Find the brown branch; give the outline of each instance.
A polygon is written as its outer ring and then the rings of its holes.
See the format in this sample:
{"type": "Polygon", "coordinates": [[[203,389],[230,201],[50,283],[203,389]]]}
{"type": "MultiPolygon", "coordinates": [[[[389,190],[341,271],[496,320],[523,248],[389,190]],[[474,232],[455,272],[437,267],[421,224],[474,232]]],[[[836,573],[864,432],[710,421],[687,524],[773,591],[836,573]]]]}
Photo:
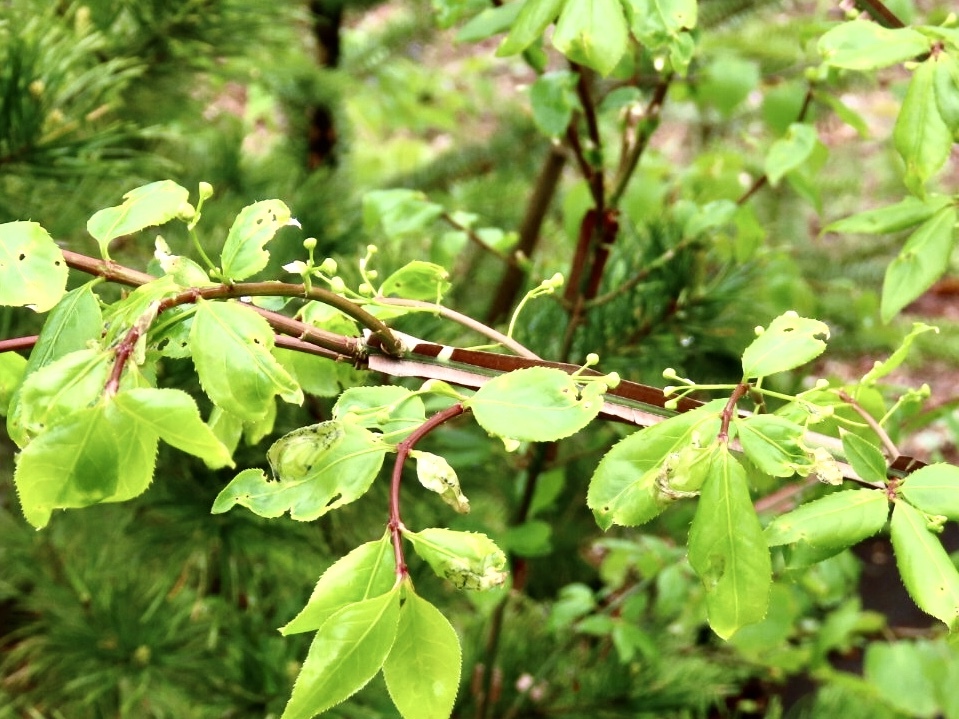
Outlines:
{"type": "Polygon", "coordinates": [[[741,381],[736,387],[731,394],[721,414],[721,424],[720,429],[717,435],[717,441],[723,444],[727,444],[729,440],[729,427],[732,420],[737,414],[737,405],[739,400],[746,395],[750,388],[749,384],[741,381]]]}
{"type": "Polygon", "coordinates": [[[38,339],[38,335],[13,338],[4,340],[0,340],[0,353],[12,351],[19,351],[32,349],[38,339]]]}
{"type": "MultiPolygon", "coordinates": [[[[526,210],[518,231],[519,239],[513,256],[529,259],[534,255],[540,239],[542,226],[558,185],[568,155],[559,146],[552,146],[546,157],[526,206],[526,210]]],[[[486,314],[487,323],[492,324],[505,319],[514,305],[527,273],[525,268],[519,262],[507,268],[494,293],[494,298],[486,314]]]]}
{"type": "Polygon", "coordinates": [[[484,241],[475,230],[457,221],[449,213],[445,212],[439,216],[442,220],[455,229],[465,234],[468,239],[476,245],[483,251],[490,254],[508,265],[514,265],[519,264],[514,254],[507,254],[491,246],[484,241]]]}
{"type": "Polygon", "coordinates": [[[854,0],[856,6],[865,11],[879,24],[885,27],[896,29],[905,27],[905,24],[887,7],[879,0],[854,0]]]}
{"type": "Polygon", "coordinates": [[[609,198],[610,206],[617,207],[649,142],[659,125],[662,107],[674,75],[670,74],[661,79],[655,88],[649,102],[642,114],[637,120],[635,129],[636,137],[633,143],[624,152],[620,160],[620,168],[609,198]]]}

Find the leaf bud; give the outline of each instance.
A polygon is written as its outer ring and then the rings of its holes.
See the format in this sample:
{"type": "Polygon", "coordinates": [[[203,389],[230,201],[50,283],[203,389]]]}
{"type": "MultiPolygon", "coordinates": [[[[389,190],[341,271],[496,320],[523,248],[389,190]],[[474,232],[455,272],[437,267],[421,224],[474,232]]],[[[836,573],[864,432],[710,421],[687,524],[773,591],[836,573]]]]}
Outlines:
{"type": "Polygon", "coordinates": [[[330,287],[333,292],[341,293],[346,291],[346,286],[344,281],[339,277],[333,277],[330,282],[330,287]]]}
{"type": "Polygon", "coordinates": [[[308,237],[302,243],[305,250],[311,252],[315,250],[317,243],[316,237],[308,237]]]}
{"type": "Polygon", "coordinates": [[[179,206],[177,213],[177,218],[187,222],[193,219],[196,214],[196,209],[190,202],[184,202],[179,206]]]}
{"type": "Polygon", "coordinates": [[[667,400],[664,404],[664,408],[668,410],[676,410],[678,407],[678,397],[673,399],[667,400]]]}
{"type": "Polygon", "coordinates": [[[830,385],[829,379],[823,378],[819,378],[814,385],[816,390],[823,390],[827,389],[830,385]]]}
{"type": "Polygon", "coordinates": [[[586,358],[585,362],[585,366],[589,367],[598,364],[600,360],[598,353],[589,353],[586,358]]]}
{"type": "Polygon", "coordinates": [[[204,201],[210,198],[214,193],[213,186],[209,183],[202,180],[199,184],[199,188],[198,192],[200,200],[204,201]]]}
{"type": "Polygon", "coordinates": [[[331,276],[336,274],[338,266],[336,261],[332,258],[326,258],[320,265],[318,269],[323,273],[331,276]]]}

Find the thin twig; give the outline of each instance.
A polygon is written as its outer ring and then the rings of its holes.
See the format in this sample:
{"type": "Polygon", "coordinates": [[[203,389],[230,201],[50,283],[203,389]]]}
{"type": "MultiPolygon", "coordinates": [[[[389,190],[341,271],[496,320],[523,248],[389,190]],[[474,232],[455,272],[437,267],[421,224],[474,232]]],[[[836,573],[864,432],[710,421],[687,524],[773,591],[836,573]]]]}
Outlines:
{"type": "Polygon", "coordinates": [[[673,75],[669,74],[661,79],[655,88],[652,96],[641,116],[635,128],[636,136],[635,140],[626,153],[621,159],[619,172],[609,196],[609,204],[613,207],[617,207],[630,181],[633,176],[638,163],[660,122],[661,112],[673,75]]]}
{"type": "Polygon", "coordinates": [[[445,212],[441,214],[440,218],[455,229],[464,233],[469,240],[475,244],[482,250],[494,256],[508,265],[517,265],[517,258],[512,254],[505,253],[491,246],[484,241],[475,230],[459,222],[448,213],[445,212]]]}
{"type": "Polygon", "coordinates": [[[21,351],[33,348],[39,338],[37,335],[7,339],[5,340],[0,340],[0,353],[12,351],[21,351]]]}
{"type": "Polygon", "coordinates": [[[423,301],[398,298],[377,298],[377,302],[395,306],[408,307],[433,313],[455,322],[484,336],[505,347],[520,356],[532,359],[541,359],[539,356],[512,338],[468,316],[441,305],[423,301]]]}
{"type": "Polygon", "coordinates": [[[879,438],[891,460],[894,460],[900,456],[900,452],[891,438],[882,426],[861,405],[861,404],[850,395],[841,389],[837,395],[860,415],[879,438]]]}

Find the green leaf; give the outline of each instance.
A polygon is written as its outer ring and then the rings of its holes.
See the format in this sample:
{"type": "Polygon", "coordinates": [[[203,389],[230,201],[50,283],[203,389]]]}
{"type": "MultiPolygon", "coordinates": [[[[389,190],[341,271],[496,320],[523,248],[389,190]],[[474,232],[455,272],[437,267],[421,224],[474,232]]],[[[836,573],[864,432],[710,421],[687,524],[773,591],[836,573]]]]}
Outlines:
{"type": "Polygon", "coordinates": [[[885,234],[907,229],[924,222],[950,203],[950,198],[939,195],[929,196],[924,200],[910,196],[895,204],[863,212],[831,223],[824,228],[823,232],[871,234],[885,234]]]}
{"type": "Polygon", "coordinates": [[[553,441],[570,436],[584,427],[597,416],[603,405],[602,394],[608,387],[597,378],[581,389],[573,378],[561,370],[542,367],[532,367],[499,375],[485,384],[464,404],[472,411],[477,422],[490,434],[522,441],[553,441]]]}
{"type": "Polygon", "coordinates": [[[955,56],[941,52],[935,59],[935,69],[934,86],[939,113],[946,126],[953,135],[954,140],[959,141],[959,63],[955,56]]]}
{"type": "Polygon", "coordinates": [[[900,574],[907,590],[920,609],[944,622],[951,632],[959,628],[959,573],[936,535],[929,531],[927,524],[920,512],[905,502],[899,501],[895,505],[891,522],[891,538],[900,574]]]}
{"type": "Polygon", "coordinates": [[[872,482],[885,483],[887,476],[887,464],[885,459],[878,447],[867,440],[850,432],[841,432],[842,441],[844,453],[851,466],[862,479],[872,482]]]}
{"type": "Polygon", "coordinates": [[[278,440],[270,449],[267,455],[277,480],[268,480],[262,470],[248,469],[238,474],[218,495],[212,509],[213,513],[222,513],[239,504],[264,517],[277,517],[289,510],[292,520],[312,521],[337,508],[356,500],[370,488],[383,462],[388,445],[381,442],[368,430],[348,422],[330,421],[295,431],[278,440]]]}
{"type": "Polygon", "coordinates": [[[938,334],[939,328],[920,322],[915,322],[911,331],[902,341],[898,347],[886,361],[876,361],[873,366],[863,377],[859,382],[863,385],[875,385],[878,380],[894,371],[904,362],[914,341],[919,335],[932,331],[938,334]]]}
{"type": "Polygon", "coordinates": [[[336,397],[342,390],[340,380],[342,363],[329,359],[304,352],[275,348],[274,355],[278,361],[305,393],[318,397],[336,397]]]}
{"type": "Polygon", "coordinates": [[[672,500],[662,492],[659,480],[668,457],[676,455],[686,446],[692,444],[694,435],[705,438],[715,436],[720,424],[719,414],[725,402],[716,400],[698,409],[683,413],[646,429],[638,431],[616,444],[601,460],[590,482],[586,503],[593,512],[599,526],[605,530],[614,524],[622,526],[638,526],[658,516],[672,500]]]}
{"type": "Polygon", "coordinates": [[[953,142],[952,134],[939,112],[934,85],[936,70],[935,61],[930,59],[920,64],[913,73],[906,95],[902,103],[893,133],[894,144],[906,165],[904,183],[915,194],[921,196],[925,194],[924,185],[943,165],[949,157],[953,142]]]}
{"type": "Polygon", "coordinates": [[[363,198],[363,220],[365,228],[372,233],[381,230],[391,239],[399,239],[421,233],[433,222],[443,214],[442,206],[428,201],[427,197],[423,192],[407,189],[368,191],[363,198]]]}
{"type": "Polygon", "coordinates": [[[681,31],[695,28],[697,21],[697,0],[627,0],[624,4],[632,32],[645,43],[653,42],[656,47],[661,47],[661,43],[655,43],[656,39],[662,40],[677,36],[681,31]]]}
{"type": "Polygon", "coordinates": [[[546,73],[537,78],[530,88],[530,100],[534,123],[546,135],[553,138],[561,137],[565,134],[573,115],[573,111],[579,105],[575,91],[577,76],[569,70],[561,70],[546,73]]]}
{"type": "Polygon", "coordinates": [[[826,63],[835,67],[857,70],[872,70],[900,63],[929,52],[931,43],[928,38],[909,28],[890,29],[870,20],[853,20],[832,28],[820,38],[818,48],[826,63]]]}
{"type": "Polygon", "coordinates": [[[225,410],[247,421],[253,421],[264,416],[277,393],[289,400],[302,403],[302,393],[293,379],[271,354],[274,343],[274,334],[267,321],[250,308],[232,300],[211,302],[198,299],[190,335],[193,360],[203,389],[213,402],[225,410]]]}
{"type": "Polygon", "coordinates": [[[959,521],[959,467],[942,463],[937,463],[919,469],[907,476],[899,486],[899,491],[912,505],[925,512],[935,515],[942,515],[953,521],[959,521]]]}
{"type": "Polygon", "coordinates": [[[545,521],[539,520],[531,520],[518,525],[509,527],[504,534],[500,537],[500,541],[511,554],[521,557],[544,557],[552,553],[552,525],[545,521]]]}
{"type": "Polygon", "coordinates": [[[400,607],[400,591],[398,587],[384,595],[348,605],[335,613],[321,626],[315,637],[295,683],[292,695],[280,719],[308,719],[344,701],[368,683],[383,665],[394,643],[399,623],[400,607]]]}
{"type": "Polygon", "coordinates": [[[931,648],[930,644],[901,641],[887,643],[878,641],[867,644],[863,665],[863,672],[866,679],[883,699],[905,716],[916,717],[944,717],[935,696],[941,691],[951,692],[953,684],[948,688],[940,681],[946,677],[936,676],[945,669],[950,658],[954,664],[954,652],[946,652],[947,656],[936,655],[923,649],[931,648]]]}
{"type": "Polygon", "coordinates": [[[443,501],[459,513],[468,513],[470,509],[469,500],[462,492],[456,472],[444,457],[419,450],[412,450],[410,454],[416,461],[416,468],[418,480],[425,488],[438,494],[443,501]]]}
{"type": "MultiPolygon", "coordinates": [[[[36,371],[69,353],[86,348],[90,342],[99,337],[102,329],[102,321],[99,302],[92,291],[92,283],[88,283],[66,294],[50,313],[31,352],[24,373],[24,380],[36,371]]],[[[7,429],[9,435],[20,447],[24,446],[28,439],[22,428],[21,384],[10,399],[7,429]]]]}
{"type": "Polygon", "coordinates": [[[22,381],[27,367],[27,359],[14,352],[2,352],[0,356],[0,416],[6,416],[8,407],[15,392],[22,381]]]}
{"type": "Polygon", "coordinates": [[[628,28],[620,0],[566,0],[556,25],[552,38],[553,45],[570,60],[589,67],[606,77],[615,68],[625,53],[628,42],[628,28]]]}
{"type": "Polygon", "coordinates": [[[221,253],[222,277],[228,281],[236,281],[248,278],[266,267],[270,256],[264,247],[283,226],[292,225],[299,227],[299,223],[291,217],[290,209],[281,200],[264,200],[246,207],[240,212],[232,225],[221,253]]]}
{"type": "Polygon", "coordinates": [[[121,205],[100,210],[91,217],[87,224],[87,230],[98,242],[103,258],[109,260],[108,246],[113,239],[139,231],[148,227],[165,224],[184,213],[192,214],[193,207],[188,204],[189,191],[170,180],[164,180],[139,187],[125,194],[121,205]]]}
{"type": "Polygon", "coordinates": [[[803,505],[792,511],[777,517],[766,527],[765,536],[769,547],[788,544],[808,545],[827,550],[830,555],[840,551],[880,532],[885,525],[889,513],[888,501],[883,492],[876,490],[855,489],[835,492],[803,505]]]}
{"type": "Polygon", "coordinates": [[[395,560],[389,533],[379,540],[365,543],[338,560],[321,575],[306,606],[288,623],[279,630],[285,635],[317,630],[334,614],[344,607],[382,595],[390,591],[396,582],[395,560]]]}
{"type": "Polygon", "coordinates": [[[394,444],[401,441],[426,420],[425,407],[421,398],[406,388],[385,385],[376,387],[356,387],[345,390],[338,399],[332,410],[332,419],[345,419],[350,415],[350,421],[360,426],[380,431],[391,436],[384,440],[394,444]]]}
{"type": "Polygon", "coordinates": [[[509,34],[501,44],[496,53],[499,58],[520,53],[525,50],[542,36],[547,26],[557,18],[566,0],[525,0],[515,22],[513,24],[509,34]]]}
{"type": "Polygon", "coordinates": [[[829,338],[829,327],[819,320],[803,318],[794,312],[790,311],[776,318],[744,351],[742,359],[744,378],[762,377],[789,370],[807,363],[824,352],[827,344],[819,337],[829,338]]]}
{"type": "Polygon", "coordinates": [[[755,414],[747,417],[734,419],[737,434],[745,454],[762,472],[775,477],[789,477],[808,464],[807,453],[800,443],[804,432],[803,427],[782,417],[769,414],[755,414]]]}
{"type": "Polygon", "coordinates": [[[384,281],[379,290],[379,295],[388,297],[393,296],[409,299],[429,301],[439,303],[445,293],[450,288],[449,273],[444,268],[436,264],[419,260],[415,260],[408,263],[388,277],[384,281]]]}
{"type": "Polygon", "coordinates": [[[506,556],[486,534],[458,531],[442,528],[428,528],[418,532],[404,530],[403,536],[411,542],[416,553],[429,564],[437,575],[448,580],[459,589],[485,590],[503,584],[506,579],[506,556]]]}
{"type": "Polygon", "coordinates": [[[105,501],[122,501],[142,493],[150,483],[154,471],[157,437],[136,423],[132,423],[109,406],[101,404],[74,412],[55,426],[39,435],[19,455],[14,479],[25,517],[35,527],[42,528],[49,522],[53,509],[83,507],[105,501]]]}
{"type": "Polygon", "coordinates": [[[69,354],[45,366],[27,377],[19,391],[19,412],[16,418],[11,415],[9,425],[11,437],[21,448],[46,429],[53,426],[67,416],[92,404],[102,394],[112,363],[112,353],[93,349],[84,349],[69,354]]]}
{"type": "Polygon", "coordinates": [[[954,228],[957,217],[956,207],[948,206],[943,208],[917,228],[907,240],[900,253],[888,266],[884,278],[880,312],[883,322],[888,322],[901,310],[926,291],[947,269],[954,242],[954,228]]]}
{"type": "Polygon", "coordinates": [[[202,420],[195,402],[186,392],[174,389],[134,388],[117,394],[114,399],[115,407],[128,416],[129,421],[140,424],[168,444],[189,454],[199,457],[209,466],[214,469],[226,466],[234,466],[230,452],[202,420]]]}
{"type": "Polygon", "coordinates": [[[713,630],[724,639],[733,636],[740,627],[760,621],[766,614],[772,580],[771,560],[766,540],[752,504],[743,467],[732,457],[726,444],[715,446],[709,474],[703,486],[696,513],[690,529],[688,545],[690,563],[705,587],[708,620],[713,630]]]}
{"type": "Polygon", "coordinates": [[[456,42],[479,42],[500,33],[508,31],[516,22],[519,14],[525,3],[514,2],[505,5],[487,8],[474,17],[459,29],[456,35],[456,42]]]}
{"type": "Polygon", "coordinates": [[[395,642],[383,666],[383,673],[390,696],[404,719],[448,719],[452,712],[459,686],[462,664],[462,654],[457,634],[443,614],[427,601],[408,588],[400,611],[399,626],[395,642]]]}
{"type": "Polygon", "coordinates": [[[68,273],[68,269],[61,250],[44,228],[37,223],[24,221],[0,224],[0,305],[27,307],[37,312],[46,312],[56,305],[64,295],[68,273]]]}
{"type": "Polygon", "coordinates": [[[728,118],[759,84],[761,77],[759,67],[754,61],[744,59],[734,55],[723,55],[710,62],[704,70],[704,75],[697,85],[695,91],[695,98],[700,102],[712,106],[723,116],[728,118]]]}
{"type": "Polygon", "coordinates": [[[818,142],[818,134],[815,128],[805,123],[793,123],[789,128],[785,136],[774,142],[767,153],[764,162],[764,171],[771,185],[775,188],[781,179],[788,173],[800,167],[810,157],[818,142]]]}

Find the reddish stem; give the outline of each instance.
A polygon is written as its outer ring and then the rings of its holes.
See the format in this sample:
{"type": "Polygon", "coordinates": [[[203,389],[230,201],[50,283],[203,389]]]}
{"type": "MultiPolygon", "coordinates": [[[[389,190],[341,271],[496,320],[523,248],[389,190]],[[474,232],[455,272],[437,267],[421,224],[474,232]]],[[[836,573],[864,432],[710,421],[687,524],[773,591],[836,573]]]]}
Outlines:
{"type": "Polygon", "coordinates": [[[746,395],[750,388],[748,383],[742,382],[736,386],[722,412],[721,417],[721,426],[716,438],[720,443],[725,444],[729,442],[729,427],[732,420],[736,413],[736,408],[739,400],[746,395]]]}
{"type": "Polygon", "coordinates": [[[28,336],[13,338],[5,340],[0,340],[0,353],[12,351],[18,351],[32,349],[38,339],[38,335],[28,336]]]}
{"type": "Polygon", "coordinates": [[[400,490],[403,466],[412,449],[418,441],[442,424],[463,413],[467,410],[460,402],[435,414],[423,423],[404,440],[399,443],[396,448],[397,454],[391,480],[391,484],[388,528],[391,534],[394,551],[397,578],[400,582],[408,575],[408,571],[402,546],[402,531],[404,527],[401,519],[400,508],[400,490]]]}

